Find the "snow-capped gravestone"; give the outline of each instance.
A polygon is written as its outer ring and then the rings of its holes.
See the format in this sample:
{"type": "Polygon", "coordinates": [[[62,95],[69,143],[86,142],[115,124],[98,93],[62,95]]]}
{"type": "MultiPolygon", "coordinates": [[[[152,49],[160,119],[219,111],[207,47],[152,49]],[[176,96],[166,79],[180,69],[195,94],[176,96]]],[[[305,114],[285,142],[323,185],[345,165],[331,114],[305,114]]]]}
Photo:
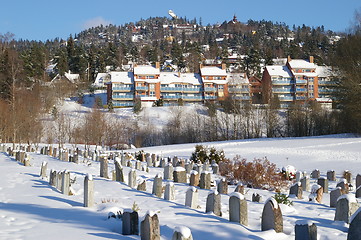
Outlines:
{"type": "Polygon", "coordinates": [[[346,179],[342,178],[344,179],[339,180],[341,181],[337,183],[336,187],[340,187],[342,191],[343,194],[348,194],[349,192],[349,186],[346,179]]]}
{"type": "Polygon", "coordinates": [[[141,240],[160,240],[160,229],[158,215],[152,212],[148,211],[146,215],[144,217],[140,224],[141,228],[141,240]]]}
{"type": "Polygon", "coordinates": [[[193,162],[187,162],[185,165],[186,172],[187,174],[191,174],[191,172],[193,169],[193,162]]]}
{"type": "Polygon", "coordinates": [[[189,187],[186,192],[185,205],[186,206],[196,209],[198,206],[198,190],[194,187],[189,187]]]}
{"type": "Polygon", "coordinates": [[[349,170],[345,170],[343,174],[344,178],[346,179],[347,183],[351,183],[352,181],[352,174],[349,170]]]}
{"type": "Polygon", "coordinates": [[[49,183],[51,186],[55,186],[56,183],[57,173],[56,171],[51,169],[50,172],[49,183]]]}
{"type": "Polygon", "coordinates": [[[289,195],[293,195],[299,199],[303,199],[302,198],[303,191],[301,187],[301,183],[299,182],[294,183],[292,186],[291,186],[289,191],[289,195]]]}
{"type": "Polygon", "coordinates": [[[213,173],[214,174],[219,174],[219,165],[215,163],[214,162],[211,166],[213,173]]]}
{"type": "Polygon", "coordinates": [[[225,178],[223,178],[219,180],[217,184],[217,191],[221,194],[228,194],[228,183],[225,178]]]}
{"type": "Polygon", "coordinates": [[[167,158],[162,158],[160,161],[159,167],[160,166],[162,168],[164,168],[168,163],[167,158]]]}
{"type": "Polygon", "coordinates": [[[147,166],[149,167],[153,167],[153,161],[151,157],[150,156],[146,158],[147,166]]]}
{"type": "Polygon", "coordinates": [[[135,169],[141,171],[142,170],[142,166],[141,161],[137,160],[135,163],[135,169]]]}
{"type": "Polygon", "coordinates": [[[209,168],[210,164],[208,160],[206,161],[205,161],[203,165],[203,169],[201,170],[205,171],[209,171],[209,168]]]}
{"type": "Polygon", "coordinates": [[[45,178],[47,177],[47,167],[48,163],[44,161],[45,162],[42,162],[40,173],[40,177],[44,179],[45,178]]]}
{"type": "Polygon", "coordinates": [[[108,161],[107,157],[102,157],[100,160],[100,177],[109,178],[108,173],[108,161]]]}
{"type": "Polygon", "coordinates": [[[356,190],[355,196],[357,197],[355,198],[360,198],[361,196],[361,186],[359,186],[356,190]]]}
{"type": "Polygon", "coordinates": [[[135,188],[136,186],[136,180],[137,176],[136,175],[136,171],[133,169],[132,168],[129,172],[128,177],[128,186],[132,188],[135,188]]]}
{"type": "Polygon", "coordinates": [[[153,183],[152,194],[156,195],[157,197],[161,198],[162,194],[162,178],[160,174],[157,174],[154,179],[153,183]]]}
{"type": "Polygon", "coordinates": [[[62,194],[67,195],[69,195],[70,191],[70,171],[69,173],[66,169],[62,174],[62,181],[61,190],[62,194]]]}
{"type": "Polygon", "coordinates": [[[121,159],[121,164],[122,166],[126,166],[127,165],[127,161],[126,157],[124,153],[121,153],[120,157],[121,159]]]}
{"type": "Polygon", "coordinates": [[[296,182],[299,182],[303,176],[303,172],[301,171],[297,171],[296,174],[296,182]]]}
{"type": "Polygon", "coordinates": [[[134,211],[130,209],[125,209],[123,214],[122,221],[122,234],[125,235],[139,235],[139,225],[138,221],[139,217],[138,216],[138,212],[134,211]]]}
{"type": "Polygon", "coordinates": [[[94,184],[92,175],[89,174],[85,176],[84,181],[84,207],[93,207],[94,205],[94,184]]]}
{"type": "Polygon", "coordinates": [[[206,213],[211,212],[212,212],[217,216],[222,216],[221,205],[221,194],[216,191],[212,191],[211,193],[210,191],[207,197],[206,204],[206,213]]]}
{"type": "Polygon", "coordinates": [[[356,179],[356,190],[360,185],[361,187],[361,175],[359,174],[357,174],[356,179]]]}
{"type": "Polygon", "coordinates": [[[305,177],[301,178],[300,183],[301,181],[301,186],[303,191],[308,191],[310,187],[310,180],[309,176],[303,176],[305,177]]]}
{"type": "Polygon", "coordinates": [[[55,184],[56,190],[57,188],[60,192],[62,188],[62,180],[63,172],[59,171],[60,172],[57,172],[56,182],[55,184]]]}
{"type": "Polygon", "coordinates": [[[172,240],[193,240],[192,233],[191,235],[191,230],[189,228],[182,226],[178,227],[176,227],[174,231],[172,236],[172,240]]]}
{"type": "Polygon", "coordinates": [[[180,167],[175,167],[173,173],[173,178],[174,182],[181,183],[187,183],[187,176],[185,168],[178,166],[180,167]]]}
{"type": "Polygon", "coordinates": [[[229,203],[229,221],[234,222],[236,222],[246,226],[248,225],[248,213],[247,202],[243,195],[237,192],[234,192],[230,194],[229,203]]]}
{"type": "Polygon", "coordinates": [[[178,161],[178,157],[176,156],[174,156],[172,160],[173,167],[177,167],[178,161]]]}
{"type": "Polygon", "coordinates": [[[281,210],[276,200],[272,197],[269,197],[265,202],[262,214],[261,225],[261,230],[264,231],[268,230],[273,229],[277,232],[282,232],[283,230],[283,219],[281,210]]]}
{"type": "Polygon", "coordinates": [[[51,156],[52,156],[53,152],[53,147],[51,146],[49,146],[48,155],[51,156]]]}
{"type": "Polygon", "coordinates": [[[114,162],[115,162],[115,180],[119,182],[124,182],[124,178],[123,169],[121,165],[121,164],[117,158],[114,162]]]}
{"type": "Polygon", "coordinates": [[[210,189],[211,187],[211,176],[210,172],[202,172],[200,177],[200,181],[199,186],[201,189],[210,189]]]}
{"type": "Polygon", "coordinates": [[[330,207],[336,207],[337,203],[337,199],[342,195],[342,192],[340,187],[338,187],[330,191],[330,207]]]}
{"type": "Polygon", "coordinates": [[[30,161],[30,157],[26,156],[25,157],[23,160],[24,167],[25,166],[31,166],[30,161]]]}
{"type": "Polygon", "coordinates": [[[173,173],[174,169],[172,164],[170,163],[168,163],[164,168],[164,179],[167,180],[173,180],[173,173]]]}
{"type": "Polygon", "coordinates": [[[295,240],[317,240],[317,226],[312,221],[298,220],[295,224],[295,240]]]}
{"type": "Polygon", "coordinates": [[[316,170],[313,170],[311,174],[311,178],[316,179],[318,179],[320,176],[320,171],[318,169],[314,169],[316,170]]]}
{"type": "Polygon", "coordinates": [[[336,174],[334,170],[330,170],[328,171],[327,172],[327,180],[332,181],[336,181],[336,174]]]}
{"type": "Polygon", "coordinates": [[[323,202],[322,201],[323,193],[323,189],[320,185],[316,184],[314,184],[311,189],[311,192],[309,196],[309,201],[317,201],[319,203],[323,202]]]}
{"type": "Polygon", "coordinates": [[[358,208],[358,204],[354,196],[350,194],[344,194],[339,197],[337,201],[335,216],[334,220],[337,221],[343,221],[347,223],[349,223],[349,219],[352,214],[356,212],[358,208]]]}
{"type": "Polygon", "coordinates": [[[146,191],[146,181],[144,180],[142,180],[142,182],[138,184],[137,189],[137,190],[142,191],[146,191]]]}
{"type": "Polygon", "coordinates": [[[198,186],[199,184],[199,175],[197,171],[193,170],[190,173],[190,184],[188,185],[193,186],[198,186]]]}
{"type": "Polygon", "coordinates": [[[242,183],[238,183],[235,189],[235,193],[236,192],[240,193],[244,195],[245,194],[244,191],[245,188],[243,184],[242,183]]]}
{"type": "Polygon", "coordinates": [[[252,202],[260,202],[262,198],[260,194],[256,193],[253,193],[252,196],[252,202]]]}
{"type": "Polygon", "coordinates": [[[360,240],[361,238],[361,208],[357,208],[359,209],[350,217],[350,223],[348,231],[347,240],[360,240]]]}
{"type": "Polygon", "coordinates": [[[317,182],[317,184],[321,186],[323,188],[323,192],[326,193],[328,193],[328,180],[326,178],[322,177],[320,177],[317,182]]]}
{"type": "Polygon", "coordinates": [[[166,185],[165,189],[164,198],[166,200],[170,200],[168,201],[175,200],[175,192],[174,183],[172,182],[168,182],[166,185]]]}

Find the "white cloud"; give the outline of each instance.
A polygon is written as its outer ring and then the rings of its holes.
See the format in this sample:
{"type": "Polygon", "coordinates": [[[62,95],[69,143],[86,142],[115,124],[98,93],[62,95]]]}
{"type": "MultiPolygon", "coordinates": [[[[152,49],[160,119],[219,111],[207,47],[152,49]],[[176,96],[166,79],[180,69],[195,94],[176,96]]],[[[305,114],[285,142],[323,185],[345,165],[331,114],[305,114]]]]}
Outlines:
{"type": "Polygon", "coordinates": [[[110,24],[111,22],[107,20],[106,20],[102,17],[98,16],[100,17],[96,17],[92,19],[90,19],[86,21],[82,24],[82,28],[87,29],[89,28],[98,26],[103,25],[105,26],[110,24]]]}

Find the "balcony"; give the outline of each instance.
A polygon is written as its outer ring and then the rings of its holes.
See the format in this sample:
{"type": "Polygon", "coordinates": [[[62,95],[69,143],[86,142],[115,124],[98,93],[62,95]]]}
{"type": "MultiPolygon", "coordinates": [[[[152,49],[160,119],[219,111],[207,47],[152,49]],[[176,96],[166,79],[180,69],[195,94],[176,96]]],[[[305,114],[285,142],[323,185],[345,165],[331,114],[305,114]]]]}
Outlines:
{"type": "Polygon", "coordinates": [[[134,97],[134,95],[112,95],[112,99],[133,99],[134,97]]]}
{"type": "Polygon", "coordinates": [[[272,84],[275,85],[293,85],[295,82],[294,81],[280,80],[272,80],[272,84]]]}
{"type": "Polygon", "coordinates": [[[248,93],[250,92],[249,88],[229,88],[229,92],[232,93],[248,93]]]}
{"type": "Polygon", "coordinates": [[[334,81],[323,81],[319,80],[318,83],[318,85],[333,85],[331,86],[336,85],[336,82],[334,81]]]}
{"type": "Polygon", "coordinates": [[[296,100],[306,100],[306,96],[296,96],[296,100]]]}
{"type": "Polygon", "coordinates": [[[291,93],[294,91],[290,88],[273,88],[272,91],[274,93],[291,93]]]}
{"type": "Polygon", "coordinates": [[[250,96],[234,96],[233,99],[240,100],[250,100],[251,99],[250,96]]]}
{"type": "Polygon", "coordinates": [[[142,90],[147,91],[148,89],[148,87],[144,86],[136,86],[136,88],[134,89],[138,90],[142,90]]]}
{"type": "Polygon", "coordinates": [[[200,87],[197,87],[193,88],[183,88],[183,91],[186,92],[200,92],[201,90],[201,88],[200,87]]]}
{"type": "Polygon", "coordinates": [[[118,102],[114,101],[116,102],[113,101],[113,106],[116,107],[131,107],[135,104],[132,102],[118,102]]]}
{"type": "Polygon", "coordinates": [[[292,96],[278,96],[278,99],[281,101],[293,101],[294,99],[294,97],[292,96]]]}
{"type": "Polygon", "coordinates": [[[201,87],[193,88],[177,87],[162,87],[160,88],[161,92],[199,92],[201,91],[201,87]]]}
{"type": "Polygon", "coordinates": [[[180,95],[163,95],[162,98],[165,99],[178,99],[183,97],[180,95]]]}
{"type": "Polygon", "coordinates": [[[133,90],[133,87],[113,87],[112,90],[115,91],[129,91],[133,90]]]}
{"type": "Polygon", "coordinates": [[[305,88],[296,88],[296,92],[307,92],[307,89],[305,88]]]}
{"type": "Polygon", "coordinates": [[[331,93],[335,91],[335,89],[327,88],[319,88],[318,91],[320,93],[331,93]]]}
{"type": "Polygon", "coordinates": [[[216,88],[214,87],[205,87],[204,90],[206,92],[215,92],[216,90],[216,88]]]}
{"type": "Polygon", "coordinates": [[[296,84],[307,84],[307,80],[303,80],[297,79],[296,82],[296,84]]]}
{"type": "Polygon", "coordinates": [[[210,100],[217,99],[217,96],[205,96],[205,98],[206,100],[210,100]]]}
{"type": "Polygon", "coordinates": [[[182,96],[182,99],[187,100],[201,100],[204,98],[201,96],[182,96]]]}

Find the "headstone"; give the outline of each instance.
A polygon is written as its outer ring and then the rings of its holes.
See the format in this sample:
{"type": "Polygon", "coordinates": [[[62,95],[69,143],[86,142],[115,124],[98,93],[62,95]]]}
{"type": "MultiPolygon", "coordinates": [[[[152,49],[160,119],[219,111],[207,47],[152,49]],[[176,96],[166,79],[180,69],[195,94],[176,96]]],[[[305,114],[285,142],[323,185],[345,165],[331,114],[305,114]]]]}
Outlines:
{"type": "Polygon", "coordinates": [[[360,185],[361,187],[361,175],[359,174],[357,174],[356,179],[356,190],[360,185]]]}
{"type": "Polygon", "coordinates": [[[26,166],[31,166],[30,162],[30,158],[29,157],[25,157],[23,161],[24,165],[24,166],[28,167],[26,166]]]}
{"type": "Polygon", "coordinates": [[[339,197],[337,201],[336,208],[335,216],[334,220],[337,221],[343,221],[347,223],[349,223],[349,220],[350,216],[356,212],[358,208],[358,204],[354,196],[355,195],[348,194],[344,194],[339,197]]]}
{"type": "Polygon", "coordinates": [[[126,166],[127,165],[127,161],[124,153],[123,153],[119,156],[121,156],[121,164],[122,166],[126,166]]]}
{"type": "Polygon", "coordinates": [[[79,163],[79,155],[76,153],[74,153],[73,158],[73,162],[77,164],[79,163]]]}
{"type": "Polygon", "coordinates": [[[200,177],[200,181],[199,186],[201,189],[210,189],[211,187],[211,174],[208,172],[202,172],[200,177]]]}
{"type": "Polygon", "coordinates": [[[152,194],[156,195],[157,197],[161,198],[162,194],[162,178],[158,173],[154,179],[153,184],[152,194]]]}
{"type": "Polygon", "coordinates": [[[247,226],[248,224],[248,213],[247,202],[243,194],[236,192],[234,192],[230,194],[229,203],[229,221],[241,223],[243,225],[247,226]]]}
{"type": "Polygon", "coordinates": [[[336,187],[340,187],[342,191],[343,194],[348,194],[349,192],[349,185],[347,184],[347,180],[345,179],[341,179],[339,183],[337,183],[336,187]]]}
{"type": "Polygon", "coordinates": [[[348,231],[347,240],[359,240],[361,235],[361,208],[360,208],[351,216],[349,221],[350,223],[348,231]]]}
{"type": "Polygon", "coordinates": [[[189,174],[191,174],[191,172],[193,169],[193,162],[189,162],[185,164],[186,173],[189,174]]]}
{"type": "Polygon", "coordinates": [[[69,173],[66,169],[62,174],[62,185],[61,190],[62,194],[67,195],[69,195],[70,191],[70,171],[69,173]]]}
{"type": "Polygon", "coordinates": [[[136,171],[133,169],[132,168],[129,172],[128,177],[128,186],[132,188],[135,188],[136,186],[136,171]]]}
{"type": "Polygon", "coordinates": [[[295,240],[317,240],[317,225],[310,221],[301,220],[298,220],[295,224],[295,240]]]}
{"type": "Polygon", "coordinates": [[[322,177],[320,177],[317,182],[317,184],[321,186],[322,188],[323,186],[323,191],[324,193],[328,193],[328,180],[326,178],[322,177]]]}
{"type": "Polygon", "coordinates": [[[303,191],[309,191],[310,185],[310,180],[309,176],[303,176],[305,177],[301,178],[301,186],[303,191]]]}
{"type": "Polygon", "coordinates": [[[56,182],[56,187],[60,192],[62,188],[62,180],[63,172],[58,171],[60,172],[57,173],[56,182]]]}
{"type": "Polygon", "coordinates": [[[142,168],[140,167],[142,166],[141,161],[137,160],[135,163],[135,169],[139,170],[140,172],[142,168]]]}
{"type": "Polygon", "coordinates": [[[160,240],[160,231],[159,220],[157,214],[153,213],[148,211],[144,218],[141,222],[141,240],[160,240]]]}
{"type": "Polygon", "coordinates": [[[332,181],[336,181],[336,174],[334,170],[330,170],[328,171],[327,172],[327,180],[332,181]]]}
{"type": "Polygon", "coordinates": [[[173,180],[173,173],[174,169],[172,164],[170,163],[168,163],[164,168],[164,179],[167,180],[173,180]]]}
{"type": "Polygon", "coordinates": [[[235,192],[241,193],[243,196],[245,194],[244,189],[245,189],[243,184],[242,183],[238,183],[235,189],[235,192]]]}
{"type": "Polygon", "coordinates": [[[352,174],[349,170],[345,170],[343,174],[343,177],[346,179],[347,183],[351,183],[352,181],[352,174]]]}
{"type": "Polygon", "coordinates": [[[41,179],[42,178],[46,178],[47,176],[47,164],[48,166],[47,162],[43,161],[45,162],[42,162],[40,174],[41,179]]]}
{"type": "Polygon", "coordinates": [[[174,156],[172,160],[173,167],[177,167],[178,161],[178,157],[176,156],[174,156]]]}
{"type": "Polygon", "coordinates": [[[56,171],[51,169],[50,172],[49,183],[51,186],[55,186],[57,177],[57,173],[56,171]]]}
{"type": "Polygon", "coordinates": [[[194,209],[198,207],[198,190],[194,187],[189,187],[187,191],[186,190],[185,206],[187,206],[194,209]]]}
{"type": "Polygon", "coordinates": [[[361,186],[359,186],[356,190],[355,194],[356,198],[360,198],[361,196],[361,186]]]}
{"type": "Polygon", "coordinates": [[[163,168],[168,164],[167,158],[162,158],[160,161],[160,167],[163,168]]]}
{"type": "Polygon", "coordinates": [[[191,235],[191,230],[189,228],[182,226],[180,227],[176,227],[174,231],[172,236],[172,240],[193,240],[192,233],[191,235]]]}
{"type": "Polygon", "coordinates": [[[144,179],[142,182],[138,184],[137,189],[139,191],[146,191],[146,182],[144,179]]]}
{"type": "Polygon", "coordinates": [[[211,165],[213,173],[214,174],[219,174],[219,168],[218,164],[215,163],[211,165]]]}
{"type": "Polygon", "coordinates": [[[84,179],[84,207],[93,207],[94,205],[94,186],[93,179],[92,175],[88,174],[87,174],[84,179]]]}
{"type": "Polygon", "coordinates": [[[209,171],[210,164],[208,160],[206,161],[205,161],[203,165],[203,169],[201,170],[205,171],[209,171]]]}
{"type": "Polygon", "coordinates": [[[207,197],[206,204],[206,213],[211,212],[215,214],[217,216],[222,216],[221,205],[221,195],[220,193],[216,191],[212,191],[211,193],[210,191],[207,197]]]}
{"type": "Polygon", "coordinates": [[[330,207],[331,207],[335,208],[337,205],[337,200],[342,194],[342,192],[341,187],[338,187],[330,191],[330,207]]]}
{"type": "Polygon", "coordinates": [[[297,182],[291,186],[290,189],[289,194],[291,195],[295,195],[298,199],[302,199],[302,197],[303,191],[301,187],[301,183],[299,182],[297,182]]]}
{"type": "Polygon", "coordinates": [[[174,183],[172,182],[168,182],[166,185],[165,189],[164,198],[166,200],[170,200],[168,201],[175,200],[175,194],[174,183]]]}
{"type": "Polygon", "coordinates": [[[175,167],[173,173],[173,178],[174,182],[181,183],[187,183],[187,175],[185,169],[185,168],[178,166],[179,167],[175,167]]]}
{"type": "Polygon", "coordinates": [[[318,179],[320,176],[320,171],[318,169],[314,169],[316,170],[313,170],[311,174],[311,178],[316,179],[318,179]]]}
{"type": "Polygon", "coordinates": [[[323,193],[323,189],[320,185],[316,184],[314,184],[311,189],[311,192],[309,196],[309,200],[312,201],[317,201],[319,203],[323,202],[322,201],[323,193]]]}
{"type": "Polygon", "coordinates": [[[120,161],[116,159],[114,162],[115,162],[115,180],[119,182],[124,182],[124,178],[123,169],[120,162],[118,162],[120,161]]]}
{"type": "Polygon", "coordinates": [[[218,181],[217,186],[217,191],[221,194],[228,194],[228,183],[225,178],[222,178],[222,179],[218,181]]]}
{"type": "Polygon", "coordinates": [[[108,159],[106,157],[102,157],[100,160],[100,177],[109,178],[108,175],[108,159]]]}
{"type": "Polygon", "coordinates": [[[192,170],[190,174],[190,186],[198,186],[199,184],[199,175],[197,171],[193,170],[192,170]]]}
{"type": "Polygon", "coordinates": [[[253,193],[252,196],[252,202],[260,202],[262,198],[260,194],[256,193],[253,193]]]}
{"type": "Polygon", "coordinates": [[[264,231],[268,230],[273,229],[277,232],[283,232],[283,219],[281,210],[276,200],[272,197],[271,197],[265,202],[262,214],[261,225],[261,230],[264,231]]]}
{"type": "Polygon", "coordinates": [[[70,152],[66,151],[64,153],[64,161],[69,162],[69,153],[70,152]]]}
{"type": "Polygon", "coordinates": [[[153,162],[151,157],[150,156],[146,158],[147,166],[149,167],[153,167],[153,162]]]}
{"type": "Polygon", "coordinates": [[[128,209],[124,211],[122,219],[122,234],[125,235],[139,235],[139,233],[138,212],[128,209]]]}
{"type": "Polygon", "coordinates": [[[303,176],[303,172],[301,171],[297,171],[296,174],[296,182],[299,182],[303,176]]]}

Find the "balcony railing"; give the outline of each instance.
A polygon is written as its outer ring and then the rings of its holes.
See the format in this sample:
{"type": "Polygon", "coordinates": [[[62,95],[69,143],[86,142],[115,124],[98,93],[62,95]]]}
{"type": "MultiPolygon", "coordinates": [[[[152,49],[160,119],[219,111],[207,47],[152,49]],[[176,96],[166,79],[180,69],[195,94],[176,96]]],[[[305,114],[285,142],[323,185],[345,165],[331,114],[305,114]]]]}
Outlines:
{"type": "Polygon", "coordinates": [[[306,100],[306,96],[296,96],[296,100],[306,100]]]}
{"type": "Polygon", "coordinates": [[[249,88],[229,88],[229,92],[232,93],[248,93],[250,92],[249,88]]]}
{"type": "Polygon", "coordinates": [[[112,95],[112,98],[115,99],[133,99],[134,97],[134,95],[112,95]]]}
{"type": "Polygon", "coordinates": [[[272,92],[277,93],[291,93],[293,90],[290,88],[274,88],[273,87],[272,92]]]}
{"type": "Polygon", "coordinates": [[[131,107],[135,104],[132,102],[119,102],[115,101],[115,103],[113,100],[113,106],[116,107],[131,107]]]}
{"type": "Polygon", "coordinates": [[[191,88],[177,87],[161,87],[160,91],[161,90],[163,92],[171,91],[186,92],[200,92],[201,90],[201,88],[199,87],[195,88],[191,88]]]}
{"type": "Polygon", "coordinates": [[[218,97],[216,96],[205,96],[205,99],[208,99],[206,100],[211,99],[216,99],[218,97]]]}
{"type": "Polygon", "coordinates": [[[212,92],[216,91],[216,88],[212,87],[205,87],[204,90],[206,92],[212,92]]]}
{"type": "Polygon", "coordinates": [[[336,85],[336,82],[334,81],[323,81],[319,80],[318,83],[318,85],[336,85]]]}
{"type": "Polygon", "coordinates": [[[142,86],[136,86],[136,88],[134,89],[139,90],[148,90],[148,87],[142,86]]]}
{"type": "Polygon", "coordinates": [[[250,96],[237,96],[233,97],[234,99],[239,100],[250,100],[250,96]]]}
{"type": "Polygon", "coordinates": [[[275,85],[293,85],[295,82],[294,81],[280,80],[272,80],[272,84],[275,85]]]}
{"type": "Polygon", "coordinates": [[[194,100],[192,99],[196,100],[200,100],[204,98],[201,96],[184,96],[181,98],[188,100],[194,100]]]}
{"type": "Polygon", "coordinates": [[[319,87],[318,92],[323,93],[331,93],[335,91],[335,89],[329,89],[331,88],[328,89],[320,88],[319,87]]]}
{"type": "Polygon", "coordinates": [[[127,91],[130,91],[134,89],[133,87],[113,87],[112,90],[115,91],[125,91],[123,90],[127,91]]]}
{"type": "Polygon", "coordinates": [[[277,98],[281,101],[293,101],[294,100],[293,96],[280,96],[277,98]]]}
{"type": "Polygon", "coordinates": [[[307,89],[305,88],[296,88],[296,92],[307,92],[307,89]]]}
{"type": "Polygon", "coordinates": [[[180,95],[163,95],[163,97],[162,95],[163,99],[178,99],[183,97],[180,95]]]}
{"type": "Polygon", "coordinates": [[[307,80],[303,80],[297,79],[296,82],[296,84],[307,84],[307,80]]]}

